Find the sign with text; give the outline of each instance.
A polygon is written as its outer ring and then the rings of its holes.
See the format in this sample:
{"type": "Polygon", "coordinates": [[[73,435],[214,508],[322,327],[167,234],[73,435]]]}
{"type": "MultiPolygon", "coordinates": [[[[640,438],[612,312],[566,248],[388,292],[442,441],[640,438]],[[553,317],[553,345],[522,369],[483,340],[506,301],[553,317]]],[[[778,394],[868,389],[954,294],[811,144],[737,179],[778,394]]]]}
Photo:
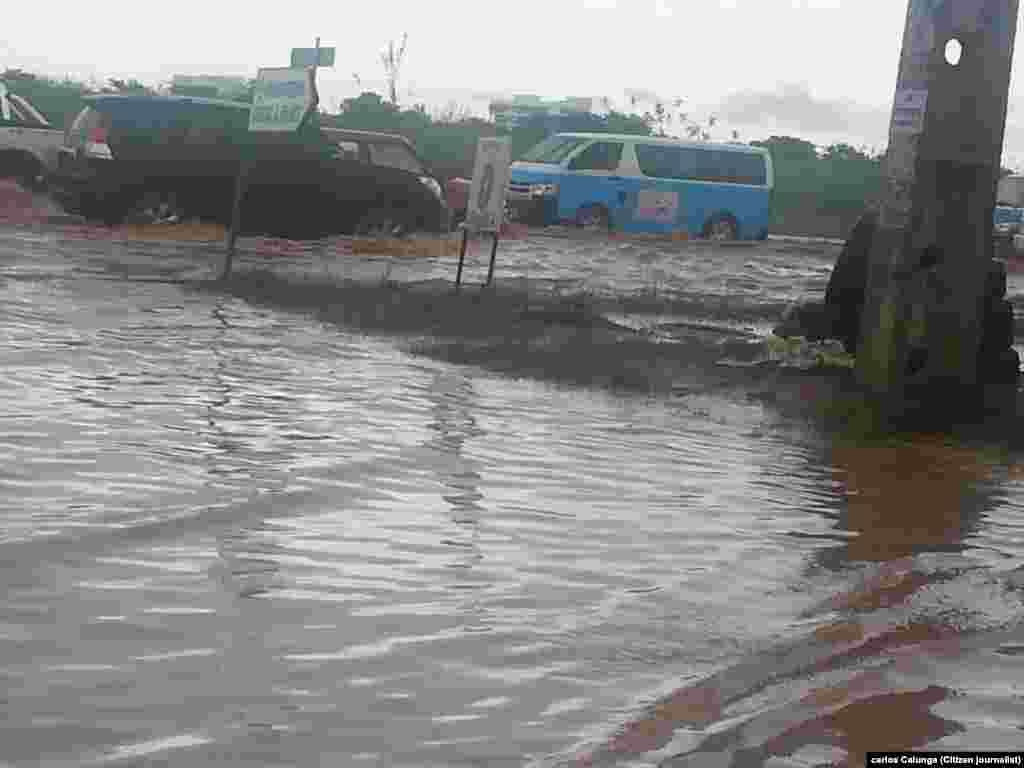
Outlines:
{"type": "Polygon", "coordinates": [[[317,67],[333,67],[335,62],[335,54],[336,50],[333,46],[328,48],[294,48],[291,52],[291,68],[317,67]]]}
{"type": "Polygon", "coordinates": [[[260,68],[255,86],[249,126],[249,131],[289,132],[297,129],[307,113],[317,105],[318,101],[314,78],[314,68],[260,68]]]}
{"type": "Polygon", "coordinates": [[[511,156],[509,139],[503,138],[480,138],[478,141],[472,182],[467,207],[466,223],[471,230],[486,232],[499,232],[503,222],[507,188],[509,181],[511,156]]]}

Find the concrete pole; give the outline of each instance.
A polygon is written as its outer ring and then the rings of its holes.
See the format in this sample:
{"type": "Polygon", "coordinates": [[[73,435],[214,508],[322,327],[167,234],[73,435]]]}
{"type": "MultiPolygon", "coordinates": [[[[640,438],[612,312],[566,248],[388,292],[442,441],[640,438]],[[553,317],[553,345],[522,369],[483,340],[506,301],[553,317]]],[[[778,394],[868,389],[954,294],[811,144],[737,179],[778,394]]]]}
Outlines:
{"type": "Polygon", "coordinates": [[[879,210],[879,229],[872,246],[857,368],[860,381],[877,397],[898,402],[909,393],[942,392],[959,397],[976,393],[985,283],[993,248],[992,215],[1001,156],[1019,0],[909,0],[885,165],[886,186],[879,210]],[[960,43],[960,60],[953,65],[947,55],[956,44],[960,43]]]}

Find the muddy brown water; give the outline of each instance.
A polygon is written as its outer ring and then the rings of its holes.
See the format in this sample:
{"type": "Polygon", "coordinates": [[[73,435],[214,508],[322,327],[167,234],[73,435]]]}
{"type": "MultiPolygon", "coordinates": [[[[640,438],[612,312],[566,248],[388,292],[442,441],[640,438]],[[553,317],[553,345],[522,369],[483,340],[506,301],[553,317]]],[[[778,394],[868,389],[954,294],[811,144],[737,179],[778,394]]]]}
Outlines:
{"type": "MultiPolygon", "coordinates": [[[[934,435],[860,439],[784,406],[803,385],[766,393],[764,371],[778,368],[765,339],[787,302],[822,294],[835,249],[807,242],[721,248],[529,239],[501,245],[497,294],[452,302],[452,260],[275,258],[243,252],[231,290],[209,285],[222,257],[199,246],[84,242],[52,229],[0,230],[0,564],[5,594],[0,610],[0,766],[160,765],[315,766],[857,766],[866,750],[892,748],[1020,749],[1024,742],[1024,455],[997,441],[960,442],[934,435]],[[628,369],[659,381],[658,387],[615,386],[614,375],[628,369]],[[641,373],[622,361],[645,359],[641,373]]],[[[479,283],[487,265],[472,261],[466,278],[479,283]]],[[[1010,298],[1019,303],[1024,283],[1011,275],[1010,298]]]]}

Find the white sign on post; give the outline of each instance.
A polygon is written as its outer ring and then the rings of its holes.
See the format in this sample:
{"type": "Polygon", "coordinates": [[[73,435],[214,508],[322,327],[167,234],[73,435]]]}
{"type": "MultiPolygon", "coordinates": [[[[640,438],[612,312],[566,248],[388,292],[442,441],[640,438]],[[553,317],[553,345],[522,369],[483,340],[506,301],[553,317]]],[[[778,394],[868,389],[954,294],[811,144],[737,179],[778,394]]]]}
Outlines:
{"type": "Polygon", "coordinates": [[[891,125],[894,132],[903,133],[920,134],[923,129],[928,97],[928,89],[906,89],[898,89],[895,96],[891,125]]]}
{"type": "Polygon", "coordinates": [[[291,132],[298,128],[306,114],[318,104],[313,68],[260,68],[255,86],[249,126],[249,131],[291,132]]]}
{"type": "Polygon", "coordinates": [[[507,187],[509,182],[511,155],[509,139],[504,138],[479,138],[477,147],[474,170],[467,208],[466,223],[469,228],[478,232],[496,232],[500,231],[504,216],[507,187]]]}

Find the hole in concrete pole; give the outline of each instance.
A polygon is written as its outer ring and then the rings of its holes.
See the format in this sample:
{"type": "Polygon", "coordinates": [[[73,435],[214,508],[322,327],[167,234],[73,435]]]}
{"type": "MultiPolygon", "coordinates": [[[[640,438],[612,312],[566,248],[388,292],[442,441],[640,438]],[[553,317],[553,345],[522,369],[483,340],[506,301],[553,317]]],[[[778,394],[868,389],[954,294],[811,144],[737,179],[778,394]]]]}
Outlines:
{"type": "Polygon", "coordinates": [[[948,64],[955,67],[959,64],[963,51],[963,47],[959,40],[955,38],[951,38],[947,43],[945,47],[945,59],[948,64]]]}

